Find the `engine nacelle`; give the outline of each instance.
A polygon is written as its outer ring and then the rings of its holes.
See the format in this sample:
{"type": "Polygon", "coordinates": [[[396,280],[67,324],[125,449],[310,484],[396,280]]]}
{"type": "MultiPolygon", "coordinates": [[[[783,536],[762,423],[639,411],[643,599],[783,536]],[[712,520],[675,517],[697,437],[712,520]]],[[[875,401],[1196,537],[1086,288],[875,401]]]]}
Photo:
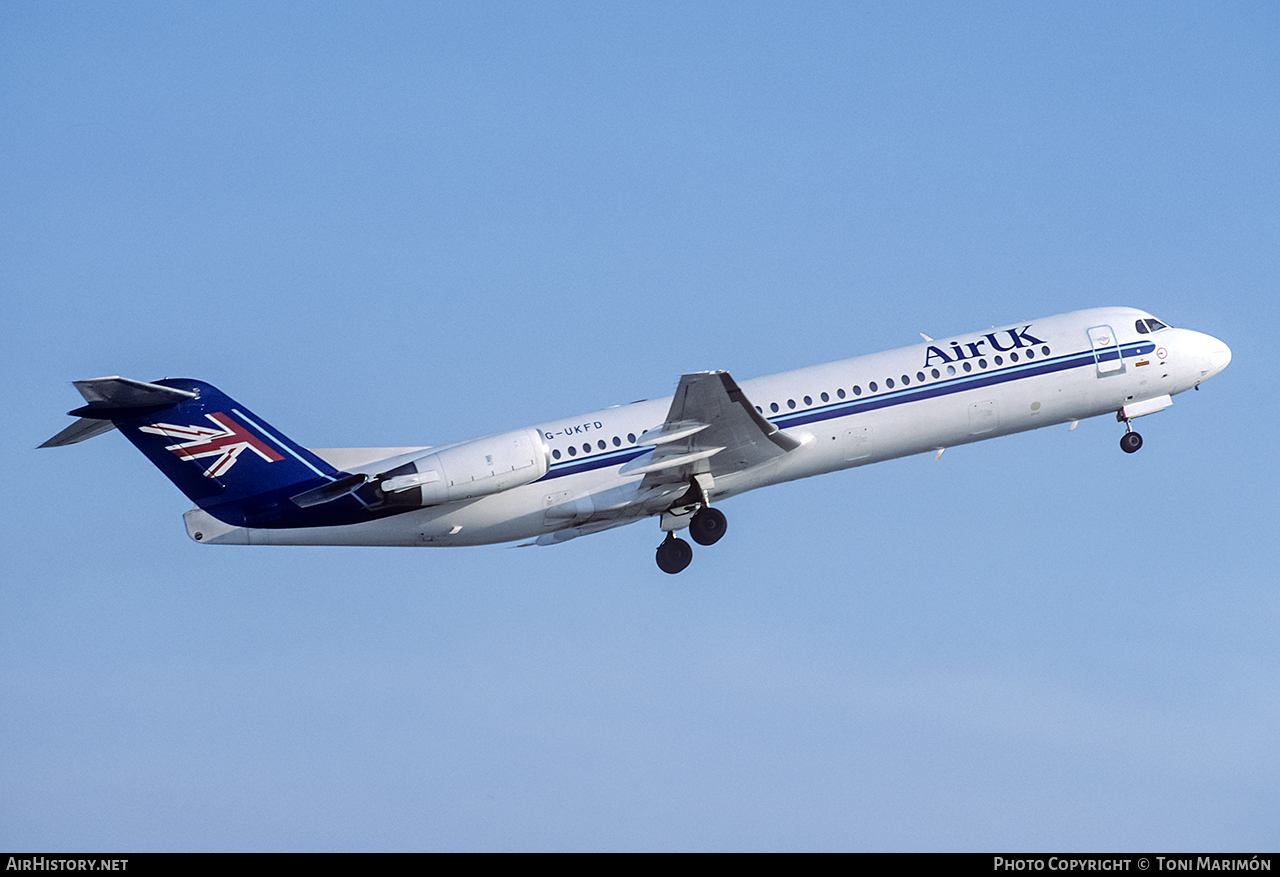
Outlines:
{"type": "Polygon", "coordinates": [[[492,494],[535,481],[547,473],[550,453],[535,429],[521,429],[451,447],[429,454],[377,476],[374,480],[384,502],[394,505],[429,506],[492,494]]]}

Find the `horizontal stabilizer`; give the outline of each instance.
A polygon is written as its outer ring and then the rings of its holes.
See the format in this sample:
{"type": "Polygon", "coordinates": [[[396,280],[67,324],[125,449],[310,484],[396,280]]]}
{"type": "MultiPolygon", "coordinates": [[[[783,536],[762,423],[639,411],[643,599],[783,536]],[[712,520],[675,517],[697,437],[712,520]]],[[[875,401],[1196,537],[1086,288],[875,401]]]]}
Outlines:
{"type": "Polygon", "coordinates": [[[72,382],[89,404],[89,408],[102,410],[142,408],[173,405],[187,399],[196,398],[196,393],[127,378],[112,376],[72,382]]]}
{"type": "Polygon", "coordinates": [[[117,376],[111,376],[72,382],[89,404],[68,413],[81,418],[39,446],[43,448],[64,446],[84,441],[110,431],[115,427],[115,421],[127,412],[140,414],[165,408],[195,397],[195,393],[117,376]]]}
{"type": "Polygon", "coordinates": [[[110,431],[116,427],[112,421],[98,418],[81,417],[68,427],[38,446],[40,448],[64,446],[84,441],[110,431]]]}
{"type": "MultiPolygon", "coordinates": [[[[208,383],[186,378],[166,378],[152,383],[113,376],[73,382],[88,404],[71,413],[81,419],[42,445],[50,447],[74,443],[113,429],[130,441],[206,514],[232,528],[278,529],[343,524],[368,519],[367,507],[352,493],[366,478],[337,469],[293,441],[241,404],[208,383]],[[292,496],[302,499],[297,503],[288,502],[292,496]]],[[[198,532],[211,539],[212,527],[201,525],[198,532]]]]}

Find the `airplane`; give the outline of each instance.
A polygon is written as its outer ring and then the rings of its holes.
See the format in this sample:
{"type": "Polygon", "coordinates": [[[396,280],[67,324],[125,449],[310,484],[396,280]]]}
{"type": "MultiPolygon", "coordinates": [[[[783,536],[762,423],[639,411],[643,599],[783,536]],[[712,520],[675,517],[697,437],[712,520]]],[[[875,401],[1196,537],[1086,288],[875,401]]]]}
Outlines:
{"type": "Polygon", "coordinates": [[[728,525],[718,503],[743,492],[797,479],[1002,436],[1112,413],[1124,427],[1120,448],[1131,455],[1144,443],[1130,423],[1171,406],[1172,398],[1222,371],[1232,358],[1227,344],[1206,334],[1168,325],[1143,310],[1099,307],[936,340],[920,333],[924,343],[737,383],[726,370],[684,374],[671,398],[641,401],[450,445],[384,448],[306,449],[210,384],[190,379],[139,380],[105,377],[73,382],[88,404],[68,413],[79,419],[40,447],[64,446],[118,429],[196,504],[184,517],[189,537],[202,544],[397,546],[460,546],[513,542],[546,546],[656,516],[664,537],[655,554],[658,567],[677,574],[691,564],[693,549],[677,532],[687,529],[694,542],[707,547],[723,538],[728,525]]]}

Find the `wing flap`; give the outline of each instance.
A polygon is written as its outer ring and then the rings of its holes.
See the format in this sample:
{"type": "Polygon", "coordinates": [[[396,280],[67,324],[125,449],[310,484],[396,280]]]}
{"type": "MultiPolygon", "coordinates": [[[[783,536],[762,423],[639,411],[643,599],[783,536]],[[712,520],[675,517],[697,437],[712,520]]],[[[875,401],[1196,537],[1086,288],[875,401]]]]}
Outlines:
{"type": "Polygon", "coordinates": [[[693,476],[708,474],[713,478],[741,471],[775,459],[799,447],[801,442],[784,432],[758,412],[728,373],[723,370],[682,375],[664,424],[645,433],[637,443],[655,445],[649,458],[638,458],[633,472],[646,472],[643,486],[649,487],[664,483],[689,481],[693,476]]]}
{"type": "Polygon", "coordinates": [[[709,424],[704,423],[666,422],[660,427],[647,431],[636,440],[636,444],[640,446],[656,446],[689,437],[707,428],[709,424]]]}
{"type": "Polygon", "coordinates": [[[621,467],[618,474],[623,476],[655,472],[691,464],[712,457],[725,449],[721,447],[712,447],[674,456],[668,455],[660,457],[656,456],[648,458],[641,456],[621,467]]]}

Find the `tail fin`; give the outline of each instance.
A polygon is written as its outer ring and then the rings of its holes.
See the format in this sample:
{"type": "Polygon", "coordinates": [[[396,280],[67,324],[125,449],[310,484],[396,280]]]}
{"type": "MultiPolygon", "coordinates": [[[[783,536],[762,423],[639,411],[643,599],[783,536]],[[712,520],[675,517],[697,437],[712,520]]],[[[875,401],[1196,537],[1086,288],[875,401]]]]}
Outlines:
{"type": "Polygon", "coordinates": [[[166,379],[152,384],[115,376],[74,382],[89,404],[68,413],[81,419],[40,446],[54,447],[78,442],[117,428],[198,506],[229,525],[257,527],[293,527],[345,523],[362,518],[363,505],[351,495],[315,508],[304,508],[289,498],[327,486],[345,475],[209,384],[189,379],[166,379]]]}

